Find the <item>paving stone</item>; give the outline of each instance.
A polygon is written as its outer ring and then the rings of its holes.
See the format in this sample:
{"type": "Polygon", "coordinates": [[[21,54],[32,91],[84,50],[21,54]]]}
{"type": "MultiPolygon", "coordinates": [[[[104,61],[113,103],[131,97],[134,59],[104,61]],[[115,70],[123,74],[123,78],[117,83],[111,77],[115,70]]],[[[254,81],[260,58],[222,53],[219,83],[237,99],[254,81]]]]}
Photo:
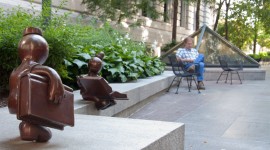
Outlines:
{"type": "Polygon", "coordinates": [[[135,113],[130,116],[130,118],[168,121],[185,123],[185,149],[188,150],[265,150],[270,148],[270,129],[269,131],[270,124],[269,122],[270,118],[269,114],[270,112],[270,94],[269,90],[270,80],[270,66],[263,66],[262,69],[267,71],[266,72],[265,80],[244,80],[243,85],[234,80],[232,85],[221,82],[217,84],[213,81],[205,81],[206,90],[205,90],[200,94],[195,94],[195,89],[188,93],[184,87],[180,87],[180,91],[179,94],[174,94],[175,87],[168,93],[164,93],[135,113]]]}

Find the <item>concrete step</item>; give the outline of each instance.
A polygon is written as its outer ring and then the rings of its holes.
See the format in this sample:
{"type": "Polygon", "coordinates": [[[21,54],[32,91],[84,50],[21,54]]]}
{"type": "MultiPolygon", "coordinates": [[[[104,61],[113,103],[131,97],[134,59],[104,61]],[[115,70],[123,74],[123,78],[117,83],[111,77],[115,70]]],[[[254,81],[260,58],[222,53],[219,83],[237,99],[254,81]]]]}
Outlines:
{"type": "Polygon", "coordinates": [[[162,74],[154,77],[150,77],[145,79],[139,79],[135,81],[127,83],[116,83],[110,84],[110,85],[114,91],[116,91],[127,94],[129,100],[116,100],[117,104],[104,110],[98,111],[95,107],[93,102],[86,101],[82,100],[82,98],[80,94],[80,91],[74,91],[75,98],[75,113],[80,114],[96,115],[105,116],[119,116],[123,117],[130,116],[130,114],[134,112],[131,110],[136,110],[140,108],[139,104],[144,105],[142,104],[147,103],[148,98],[168,88],[169,84],[170,84],[174,77],[174,74],[170,71],[166,71],[162,74]]]}
{"type": "MultiPolygon", "coordinates": [[[[121,101],[117,101],[117,104],[107,109],[99,111],[94,107],[94,103],[82,100],[82,98],[79,91],[74,91],[75,104],[74,108],[75,112],[75,127],[66,127],[64,131],[61,131],[52,129],[53,137],[48,143],[37,143],[21,141],[19,137],[19,131],[18,126],[20,122],[15,115],[9,114],[7,108],[0,109],[0,122],[2,125],[6,124],[9,126],[3,126],[0,130],[1,134],[0,139],[0,149],[18,149],[22,150],[31,149],[38,147],[40,149],[78,149],[105,150],[132,149],[137,150],[141,149],[146,150],[162,150],[166,149],[175,150],[184,150],[184,135],[185,131],[184,124],[180,123],[157,121],[112,117],[110,116],[117,116],[117,114],[122,113],[122,116],[126,116],[133,112],[128,109],[135,106],[139,103],[142,103],[150,97],[163,90],[166,89],[174,76],[172,72],[170,71],[159,76],[142,79],[133,82],[122,84],[110,84],[112,89],[128,95],[129,100],[121,101]]],[[[139,109],[135,107],[134,110],[139,109]]]]}
{"type": "Polygon", "coordinates": [[[16,119],[16,115],[9,114],[7,108],[0,108],[0,122],[2,126],[0,129],[1,136],[0,137],[0,150],[22,150],[37,149],[44,150],[42,149],[66,150],[70,149],[79,150],[123,150],[127,149],[132,150],[162,150],[166,149],[175,150],[184,150],[184,124],[179,123],[133,119],[111,117],[87,115],[83,115],[75,114],[75,127],[65,127],[64,131],[51,129],[53,135],[51,140],[46,143],[37,143],[20,140],[18,126],[20,121],[16,119]]]}

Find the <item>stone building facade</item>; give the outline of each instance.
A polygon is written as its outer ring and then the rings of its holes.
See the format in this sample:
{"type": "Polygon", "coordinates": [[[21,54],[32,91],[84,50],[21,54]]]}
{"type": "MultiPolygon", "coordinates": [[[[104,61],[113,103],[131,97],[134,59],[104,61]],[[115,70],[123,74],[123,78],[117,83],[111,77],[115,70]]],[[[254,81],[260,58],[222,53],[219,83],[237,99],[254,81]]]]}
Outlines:
{"type": "MultiPolygon", "coordinates": [[[[145,16],[141,13],[137,16],[144,22],[141,26],[133,27],[128,27],[134,20],[126,20],[122,22],[121,30],[126,31],[133,40],[142,41],[146,42],[150,45],[155,45],[156,47],[160,47],[166,43],[170,43],[172,38],[173,4],[173,0],[168,0],[166,4],[158,5],[156,10],[166,13],[168,17],[166,19],[162,17],[158,19],[154,20],[145,16]]],[[[191,34],[195,31],[195,26],[196,22],[195,18],[196,8],[196,4],[188,4],[183,0],[179,0],[178,16],[177,27],[177,41],[181,41],[184,38],[191,34]]],[[[214,10],[214,4],[207,4],[201,3],[200,22],[201,27],[204,23],[209,27],[213,27],[215,17],[214,10]]],[[[68,0],[63,7],[68,10],[71,10],[77,12],[83,12],[87,10],[85,6],[81,4],[81,0],[68,0]]],[[[56,7],[60,5],[62,0],[52,0],[52,5],[56,7]]],[[[41,3],[43,0],[34,0],[34,2],[41,3]]]]}

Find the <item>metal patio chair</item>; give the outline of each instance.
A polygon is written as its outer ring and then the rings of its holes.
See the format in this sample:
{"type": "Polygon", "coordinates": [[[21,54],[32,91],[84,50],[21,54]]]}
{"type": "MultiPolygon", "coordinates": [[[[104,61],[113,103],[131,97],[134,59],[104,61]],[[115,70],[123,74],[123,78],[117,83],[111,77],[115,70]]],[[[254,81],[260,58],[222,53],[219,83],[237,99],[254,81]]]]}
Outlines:
{"type": "Polygon", "coordinates": [[[231,85],[232,83],[232,74],[237,74],[240,81],[240,84],[242,84],[242,80],[241,79],[238,71],[239,71],[243,70],[243,66],[242,66],[241,62],[237,61],[234,61],[234,66],[230,66],[229,64],[231,60],[226,56],[218,56],[218,59],[221,67],[223,71],[221,73],[219,77],[216,82],[217,84],[219,80],[222,75],[226,75],[226,78],[225,83],[227,83],[228,76],[230,73],[231,85]]]}
{"type": "Polygon", "coordinates": [[[200,89],[199,91],[197,80],[195,78],[197,74],[196,72],[192,73],[188,72],[184,69],[184,65],[182,61],[178,61],[175,54],[172,54],[168,56],[171,66],[172,66],[172,70],[175,76],[170,85],[168,89],[167,90],[168,93],[172,85],[176,80],[177,84],[177,89],[175,94],[178,94],[178,90],[181,82],[182,80],[182,78],[186,78],[188,86],[189,93],[192,85],[192,80],[195,83],[198,91],[200,94],[200,89]]]}

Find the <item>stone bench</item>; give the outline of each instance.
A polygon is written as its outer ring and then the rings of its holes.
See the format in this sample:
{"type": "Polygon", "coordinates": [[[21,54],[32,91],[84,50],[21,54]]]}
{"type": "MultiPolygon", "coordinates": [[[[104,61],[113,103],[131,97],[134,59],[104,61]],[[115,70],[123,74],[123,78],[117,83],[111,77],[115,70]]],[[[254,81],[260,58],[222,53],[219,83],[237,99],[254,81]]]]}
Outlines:
{"type": "Polygon", "coordinates": [[[139,79],[135,81],[127,83],[116,83],[110,84],[110,85],[114,91],[118,91],[118,92],[127,94],[129,100],[116,100],[117,104],[104,110],[97,110],[94,105],[94,103],[90,101],[83,101],[79,90],[75,91],[74,90],[75,102],[75,113],[80,114],[96,115],[107,116],[117,116],[117,113],[118,114],[123,117],[128,116],[134,111],[129,111],[129,107],[136,111],[136,107],[134,108],[135,105],[139,103],[145,103],[149,97],[150,97],[162,91],[168,87],[172,80],[174,76],[174,74],[170,71],[165,71],[164,73],[158,76],[146,78],[147,79],[139,79]]]}
{"type": "Polygon", "coordinates": [[[0,109],[0,123],[3,125],[0,129],[1,136],[0,137],[0,150],[11,149],[17,149],[24,150],[35,149],[44,150],[50,149],[57,150],[61,149],[70,150],[68,149],[77,150],[122,150],[126,149],[143,150],[162,150],[166,149],[175,150],[184,150],[184,124],[180,123],[157,121],[134,119],[99,116],[75,114],[75,127],[65,127],[64,131],[51,129],[52,133],[52,139],[46,143],[37,143],[20,140],[18,126],[20,121],[16,119],[16,115],[9,114],[7,107],[0,109]]]}

